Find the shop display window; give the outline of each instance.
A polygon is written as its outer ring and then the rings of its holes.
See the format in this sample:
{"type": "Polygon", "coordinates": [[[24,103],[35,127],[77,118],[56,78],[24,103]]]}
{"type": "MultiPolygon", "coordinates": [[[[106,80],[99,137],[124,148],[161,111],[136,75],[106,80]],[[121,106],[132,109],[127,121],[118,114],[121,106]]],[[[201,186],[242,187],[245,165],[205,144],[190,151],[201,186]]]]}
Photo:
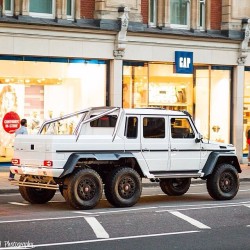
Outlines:
{"type": "Polygon", "coordinates": [[[173,65],[162,64],[158,63],[150,63],[148,64],[142,64],[124,65],[123,76],[123,107],[127,108],[146,107],[158,107],[173,110],[188,110],[192,115],[193,111],[192,103],[193,101],[193,79],[192,75],[184,74],[175,74],[173,65]]]}
{"type": "MultiPolygon", "coordinates": [[[[0,161],[8,161],[12,156],[13,150],[14,134],[10,134],[5,131],[2,125],[3,116],[8,112],[13,111],[17,113],[21,119],[25,117],[28,121],[28,133],[33,134],[37,133],[42,123],[47,120],[52,118],[61,117],[66,114],[92,106],[106,106],[106,69],[106,61],[98,60],[75,60],[67,59],[56,62],[61,60],[55,60],[48,58],[39,58],[44,61],[35,60],[31,61],[18,60],[0,60],[0,120],[0,161]]],[[[54,128],[47,129],[53,129],[53,133],[60,134],[72,134],[74,127],[74,120],[64,120],[59,124],[55,124],[54,128]]]]}
{"type": "Polygon", "coordinates": [[[230,100],[231,92],[230,94],[231,84],[231,73],[232,69],[224,67],[196,67],[195,76],[195,101],[194,99],[195,107],[195,121],[196,125],[203,135],[203,137],[212,140],[226,143],[230,143],[230,115],[231,105],[230,100]]]}
{"type": "MultiPolygon", "coordinates": [[[[232,68],[220,66],[195,66],[194,75],[186,74],[176,74],[174,71],[174,65],[161,63],[124,62],[123,71],[123,107],[128,108],[145,107],[164,108],[170,110],[187,110],[194,118],[196,125],[204,138],[210,139],[216,141],[230,143],[230,114],[231,104],[230,100],[231,96],[231,78],[232,68]]],[[[249,93],[249,111],[250,109],[250,91],[249,93]]],[[[250,125],[250,117],[249,122],[250,125]]]]}
{"type": "Polygon", "coordinates": [[[248,154],[247,135],[247,131],[250,130],[250,68],[245,68],[245,73],[244,94],[243,119],[244,128],[243,133],[243,152],[244,154],[248,154]]]}

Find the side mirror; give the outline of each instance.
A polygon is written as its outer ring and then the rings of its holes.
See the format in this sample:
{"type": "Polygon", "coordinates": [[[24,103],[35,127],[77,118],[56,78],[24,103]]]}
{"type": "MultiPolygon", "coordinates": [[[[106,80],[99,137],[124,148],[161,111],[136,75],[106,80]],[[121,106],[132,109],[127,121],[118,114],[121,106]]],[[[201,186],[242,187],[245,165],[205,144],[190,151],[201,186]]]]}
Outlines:
{"type": "Polygon", "coordinates": [[[196,143],[199,143],[203,138],[203,136],[199,133],[197,138],[195,140],[196,143]]]}

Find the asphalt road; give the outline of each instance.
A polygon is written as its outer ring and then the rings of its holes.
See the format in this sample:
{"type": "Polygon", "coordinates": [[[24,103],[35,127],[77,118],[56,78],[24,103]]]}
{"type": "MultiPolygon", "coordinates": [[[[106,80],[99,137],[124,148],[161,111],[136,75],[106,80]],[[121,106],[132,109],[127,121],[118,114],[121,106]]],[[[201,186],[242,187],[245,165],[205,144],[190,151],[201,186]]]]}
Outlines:
{"type": "Polygon", "coordinates": [[[239,194],[231,201],[214,201],[207,193],[205,184],[192,185],[188,193],[181,197],[169,197],[161,192],[160,187],[144,188],[141,200],[132,208],[113,208],[104,198],[96,208],[91,210],[72,210],[65,202],[61,194],[57,193],[51,202],[41,205],[31,205],[24,201],[19,194],[10,194],[0,195],[0,233],[1,249],[12,249],[17,246],[26,246],[38,249],[103,249],[141,249],[145,250],[150,249],[226,249],[250,249],[250,182],[241,182],[239,194]]]}

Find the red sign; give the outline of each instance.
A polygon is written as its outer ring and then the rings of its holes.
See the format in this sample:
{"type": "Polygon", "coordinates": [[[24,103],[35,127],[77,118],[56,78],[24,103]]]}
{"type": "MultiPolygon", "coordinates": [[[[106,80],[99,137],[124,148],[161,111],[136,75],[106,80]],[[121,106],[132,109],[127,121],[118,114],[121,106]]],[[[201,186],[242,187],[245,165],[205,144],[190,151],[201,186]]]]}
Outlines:
{"type": "Polygon", "coordinates": [[[4,129],[6,132],[11,134],[15,133],[15,132],[20,126],[20,118],[18,114],[12,111],[7,113],[6,113],[3,118],[2,125],[4,129]]]}

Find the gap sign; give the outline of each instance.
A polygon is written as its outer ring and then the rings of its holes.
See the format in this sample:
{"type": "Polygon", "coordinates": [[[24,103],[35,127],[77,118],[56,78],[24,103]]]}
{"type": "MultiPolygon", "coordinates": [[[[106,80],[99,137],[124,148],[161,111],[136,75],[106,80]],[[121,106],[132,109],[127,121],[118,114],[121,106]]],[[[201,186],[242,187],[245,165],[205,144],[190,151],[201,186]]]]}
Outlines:
{"type": "Polygon", "coordinates": [[[193,73],[193,52],[179,51],[175,51],[175,59],[176,73],[191,74],[193,73]]]}

